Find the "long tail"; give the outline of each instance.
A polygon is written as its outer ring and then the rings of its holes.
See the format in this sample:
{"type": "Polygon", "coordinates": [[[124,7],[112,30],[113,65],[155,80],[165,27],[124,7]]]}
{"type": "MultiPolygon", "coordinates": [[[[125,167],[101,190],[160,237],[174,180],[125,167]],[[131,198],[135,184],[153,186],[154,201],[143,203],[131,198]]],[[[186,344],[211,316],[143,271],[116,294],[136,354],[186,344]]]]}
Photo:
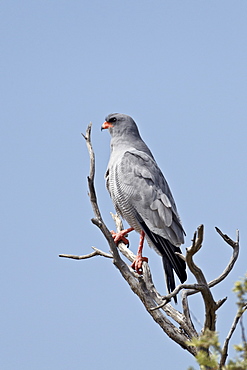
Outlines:
{"type": "MultiPolygon", "coordinates": [[[[176,253],[182,253],[180,248],[172,244],[166,239],[152,232],[143,221],[141,226],[146,234],[159,252],[162,256],[163,264],[165,272],[167,288],[169,293],[173,291],[175,288],[174,270],[178,277],[182,284],[187,278],[185,261],[180,258],[176,253]]],[[[176,296],[173,301],[177,302],[176,296]]]]}
{"type": "MultiPolygon", "coordinates": [[[[175,289],[175,282],[173,270],[171,264],[165,256],[162,256],[163,268],[164,266],[166,282],[167,288],[169,293],[175,289]]],[[[176,304],[177,302],[177,298],[175,295],[174,300],[176,304]]]]}

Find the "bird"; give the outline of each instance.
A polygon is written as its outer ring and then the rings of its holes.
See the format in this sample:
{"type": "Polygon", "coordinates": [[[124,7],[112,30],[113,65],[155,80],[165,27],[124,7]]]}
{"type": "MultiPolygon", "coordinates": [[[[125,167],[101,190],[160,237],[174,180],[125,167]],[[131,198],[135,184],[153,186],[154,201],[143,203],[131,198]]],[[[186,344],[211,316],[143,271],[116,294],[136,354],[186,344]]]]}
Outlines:
{"type": "MultiPolygon", "coordinates": [[[[108,165],[105,176],[106,180],[106,186],[115,207],[117,214],[127,221],[130,227],[118,233],[112,232],[113,238],[116,244],[121,240],[128,245],[128,240],[125,235],[134,230],[140,234],[140,241],[136,258],[131,266],[138,274],[142,274],[142,265],[143,261],[148,262],[147,258],[142,256],[143,245],[145,237],[149,245],[162,257],[168,293],[171,293],[175,288],[175,284],[174,271],[182,284],[187,278],[185,261],[178,255],[182,253],[180,246],[184,241],[185,232],[182,225],[170,188],[163,174],[157,164],[152,153],[141,137],[137,126],[133,118],[125,114],[119,113],[111,113],[106,117],[101,129],[108,129],[111,136],[111,151],[108,165]]],[[[174,300],[177,304],[177,298],[175,295],[174,300]]]]}

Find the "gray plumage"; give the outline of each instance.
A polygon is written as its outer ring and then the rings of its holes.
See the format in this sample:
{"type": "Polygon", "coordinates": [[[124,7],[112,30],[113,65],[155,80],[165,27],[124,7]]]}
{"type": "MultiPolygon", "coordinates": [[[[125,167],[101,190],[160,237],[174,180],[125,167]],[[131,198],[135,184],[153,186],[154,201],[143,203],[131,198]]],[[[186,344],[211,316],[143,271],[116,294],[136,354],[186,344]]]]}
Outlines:
{"type": "Polygon", "coordinates": [[[141,138],[135,122],[131,117],[123,114],[115,113],[107,116],[105,121],[109,123],[109,131],[111,135],[111,153],[106,175],[106,185],[118,214],[122,216],[128,223],[132,227],[139,233],[143,230],[150,246],[154,248],[157,253],[162,256],[166,277],[168,292],[174,290],[175,284],[173,270],[174,270],[182,283],[187,279],[185,268],[185,263],[175,252],[182,253],[179,247],[184,241],[184,233],[172,194],[168,185],[152,154],[147,146],[141,138]]]}

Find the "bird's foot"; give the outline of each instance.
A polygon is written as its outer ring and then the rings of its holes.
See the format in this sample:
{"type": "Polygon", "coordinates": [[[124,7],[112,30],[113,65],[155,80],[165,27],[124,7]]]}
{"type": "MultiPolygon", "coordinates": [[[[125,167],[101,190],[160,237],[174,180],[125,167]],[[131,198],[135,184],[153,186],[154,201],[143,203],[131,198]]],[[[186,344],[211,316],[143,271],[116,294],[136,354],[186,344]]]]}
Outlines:
{"type": "Polygon", "coordinates": [[[143,271],[142,270],[142,266],[143,262],[148,262],[148,258],[146,257],[140,256],[142,255],[137,255],[134,261],[131,265],[131,268],[135,270],[139,275],[142,275],[143,271]]]}
{"type": "Polygon", "coordinates": [[[132,228],[128,228],[130,229],[126,229],[116,233],[117,232],[111,231],[111,233],[115,243],[117,244],[118,242],[122,241],[124,244],[129,245],[129,241],[128,240],[125,236],[130,232],[135,229],[132,228]]]}

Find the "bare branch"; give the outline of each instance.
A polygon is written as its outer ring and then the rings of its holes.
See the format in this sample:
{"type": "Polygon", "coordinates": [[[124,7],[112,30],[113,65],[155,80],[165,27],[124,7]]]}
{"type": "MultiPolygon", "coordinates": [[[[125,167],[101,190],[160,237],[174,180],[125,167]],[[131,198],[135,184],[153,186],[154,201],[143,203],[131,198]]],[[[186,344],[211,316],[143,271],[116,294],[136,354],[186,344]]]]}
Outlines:
{"type": "MultiPolygon", "coordinates": [[[[195,232],[192,246],[187,251],[186,261],[190,269],[197,279],[198,283],[204,283],[209,288],[205,288],[204,293],[210,292],[209,296],[211,303],[208,307],[209,311],[214,314],[209,321],[209,322],[205,321],[206,326],[210,323],[212,324],[212,317],[215,322],[216,317],[214,311],[220,308],[227,298],[220,300],[216,303],[214,301],[211,293],[209,289],[217,284],[223,280],[229,274],[233,267],[238,257],[239,251],[239,233],[237,229],[237,233],[236,242],[235,242],[227,235],[222,233],[220,229],[216,228],[217,231],[222,237],[226,243],[232,246],[233,250],[233,254],[227,266],[220,276],[208,283],[207,283],[202,271],[197,267],[193,261],[192,256],[201,248],[202,244],[203,234],[203,229],[201,225],[198,229],[198,237],[195,232]]],[[[182,298],[183,310],[188,322],[191,322],[192,326],[193,326],[190,316],[187,297],[200,291],[199,289],[188,289],[187,291],[183,291],[182,298]]],[[[206,302],[204,298],[204,303],[208,302],[208,299],[206,302]]],[[[214,326],[212,326],[210,330],[212,330],[214,326]]],[[[207,312],[206,315],[207,318],[207,312]]]]}
{"type": "MultiPolygon", "coordinates": [[[[95,169],[95,157],[93,149],[91,142],[91,133],[92,123],[90,122],[87,128],[85,136],[83,133],[82,135],[86,141],[90,159],[90,167],[88,179],[89,194],[91,203],[95,217],[90,221],[96,225],[97,225],[104,235],[110,247],[112,254],[111,258],[120,263],[125,263],[121,259],[118,252],[110,232],[103,221],[97,202],[97,198],[95,189],[94,185],[95,169]]],[[[90,258],[96,255],[104,255],[99,253],[95,254],[96,251],[86,256],[88,257],[81,256],[65,255],[60,255],[60,257],[63,257],[75,259],[81,259],[90,258]]],[[[108,254],[106,252],[105,256],[108,254]]]]}
{"type": "MultiPolygon", "coordinates": [[[[239,233],[238,229],[236,233],[237,234],[236,241],[235,243],[230,237],[225,234],[224,235],[220,229],[216,227],[216,230],[222,237],[227,244],[231,245],[233,249],[233,253],[229,262],[224,271],[216,278],[208,283],[209,288],[210,288],[216,285],[226,278],[233,268],[239,254],[239,233]]],[[[189,296],[198,293],[198,290],[190,290],[186,292],[186,295],[189,296]]],[[[195,234],[194,237],[195,239],[195,234]]]]}
{"type": "Polygon", "coordinates": [[[112,258],[114,257],[110,254],[104,252],[94,247],[92,247],[94,250],[95,251],[91,253],[86,255],[82,255],[80,256],[76,255],[60,254],[59,257],[61,257],[75,259],[79,260],[86,259],[93,257],[98,255],[101,256],[108,258],[112,258]]]}
{"type": "Polygon", "coordinates": [[[190,330],[192,337],[197,337],[198,335],[197,331],[196,331],[193,323],[191,317],[188,303],[187,294],[186,295],[187,291],[185,290],[183,290],[181,296],[182,294],[182,304],[184,316],[187,324],[190,330]]]}
{"type": "Polygon", "coordinates": [[[221,299],[217,302],[216,303],[216,310],[217,310],[226,302],[227,298],[228,297],[223,297],[225,298],[221,299]]]}
{"type": "Polygon", "coordinates": [[[125,263],[121,259],[117,250],[117,248],[114,242],[111,234],[109,230],[103,221],[97,202],[97,198],[95,189],[94,185],[95,169],[95,157],[91,141],[91,134],[92,122],[87,126],[86,134],[82,136],[85,138],[89,154],[90,160],[90,169],[88,179],[89,194],[91,203],[95,217],[91,220],[94,224],[98,226],[101,231],[104,235],[109,245],[113,255],[114,262],[118,260],[118,263],[125,263]]]}
{"type": "Polygon", "coordinates": [[[201,291],[204,289],[204,285],[202,284],[180,284],[169,294],[163,297],[162,296],[163,303],[157,306],[152,308],[151,310],[155,310],[160,308],[164,306],[169,302],[170,302],[172,298],[178,294],[182,289],[194,289],[200,291],[201,291]]]}
{"type": "Polygon", "coordinates": [[[208,285],[210,288],[214,286],[219,283],[226,278],[233,268],[236,261],[238,257],[239,253],[239,232],[237,229],[236,235],[236,239],[235,243],[228,235],[222,233],[222,231],[218,228],[216,227],[215,229],[224,240],[226,243],[230,245],[233,249],[233,254],[226,268],[225,269],[218,278],[215,279],[208,283],[208,285]]]}
{"type": "Polygon", "coordinates": [[[205,313],[204,332],[208,327],[208,329],[215,332],[216,315],[215,310],[216,312],[217,307],[212,294],[210,290],[205,277],[201,269],[194,263],[193,258],[194,254],[198,252],[202,246],[203,238],[203,225],[200,225],[197,230],[197,233],[194,234],[193,242],[191,247],[187,248],[186,259],[187,264],[190,270],[195,277],[200,288],[201,293],[203,297],[205,308],[205,313]]]}
{"type": "Polygon", "coordinates": [[[97,206],[97,199],[94,185],[95,169],[95,157],[91,142],[91,133],[92,123],[90,122],[87,128],[85,136],[83,133],[82,135],[86,141],[86,144],[88,149],[90,160],[90,167],[88,179],[89,193],[91,203],[95,216],[96,219],[101,220],[102,218],[98,207],[97,206]]]}
{"type": "MultiPolygon", "coordinates": [[[[164,307],[163,297],[159,294],[155,287],[153,282],[151,272],[148,263],[144,262],[143,265],[143,275],[142,277],[134,272],[135,276],[139,279],[143,279],[146,285],[146,289],[147,293],[151,296],[154,302],[159,305],[160,303],[161,307],[168,316],[172,317],[173,320],[177,322],[184,331],[188,337],[188,338],[192,338],[195,334],[191,335],[190,329],[186,320],[183,314],[182,314],[171,306],[171,305],[166,302],[166,306],[164,307]]],[[[133,262],[136,256],[123,242],[118,243],[118,248],[125,257],[131,262],[133,262]]],[[[120,217],[116,214],[110,213],[116,225],[117,232],[123,230],[123,225],[120,217]]],[[[157,307],[150,306],[150,312],[157,307]]]]}
{"type": "Polygon", "coordinates": [[[219,369],[221,370],[225,364],[228,354],[228,350],[229,342],[237,326],[237,325],[243,314],[246,310],[247,309],[247,305],[244,307],[239,308],[235,317],[233,321],[232,325],[226,338],[222,349],[222,354],[220,362],[220,366],[219,369]]]}
{"type": "Polygon", "coordinates": [[[196,278],[198,284],[207,284],[205,277],[200,268],[194,263],[193,258],[194,254],[195,254],[201,249],[203,240],[203,233],[204,229],[203,225],[200,225],[197,230],[197,233],[195,232],[193,240],[191,247],[187,248],[186,259],[187,264],[189,268],[192,273],[196,278]]]}
{"type": "Polygon", "coordinates": [[[242,342],[245,344],[247,344],[247,338],[246,340],[245,330],[243,322],[243,316],[241,316],[240,320],[241,334],[242,338],[242,342]]]}
{"type": "Polygon", "coordinates": [[[223,234],[221,230],[219,228],[215,227],[216,231],[219,233],[226,243],[227,243],[234,248],[237,245],[235,244],[239,244],[239,230],[236,231],[236,239],[237,239],[235,243],[227,234],[223,234]]]}

